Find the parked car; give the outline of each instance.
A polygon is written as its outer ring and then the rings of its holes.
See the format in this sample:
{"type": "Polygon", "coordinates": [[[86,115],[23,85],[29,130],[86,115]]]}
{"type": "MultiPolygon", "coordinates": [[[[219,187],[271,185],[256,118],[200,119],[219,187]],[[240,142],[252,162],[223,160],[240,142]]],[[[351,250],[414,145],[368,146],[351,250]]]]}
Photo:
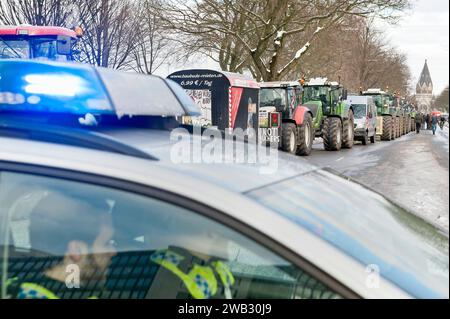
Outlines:
{"type": "Polygon", "coordinates": [[[347,103],[351,105],[353,109],[354,115],[354,128],[355,126],[354,135],[354,139],[361,141],[363,145],[367,145],[370,139],[371,144],[376,142],[377,122],[376,117],[377,111],[376,106],[371,96],[360,96],[352,95],[348,96],[347,103]]]}
{"type": "MultiPolygon", "coordinates": [[[[380,195],[332,172],[309,165],[302,159],[283,152],[276,153],[275,163],[279,169],[263,173],[264,163],[210,162],[195,161],[195,143],[200,143],[203,155],[211,146],[210,136],[197,136],[176,126],[175,117],[198,114],[198,109],[175,83],[153,76],[144,76],[82,65],[7,60],[0,63],[0,298],[345,298],[448,298],[448,235],[380,195]]],[[[235,142],[237,157],[241,148],[249,155],[259,145],[235,142]]]]}

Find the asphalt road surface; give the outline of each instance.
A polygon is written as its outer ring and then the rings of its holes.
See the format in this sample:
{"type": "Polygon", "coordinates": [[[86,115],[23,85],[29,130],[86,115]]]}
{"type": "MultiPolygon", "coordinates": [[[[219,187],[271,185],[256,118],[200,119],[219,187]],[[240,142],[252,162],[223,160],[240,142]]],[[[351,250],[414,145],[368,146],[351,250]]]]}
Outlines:
{"type": "Polygon", "coordinates": [[[449,227],[449,139],[448,126],[442,130],[438,127],[435,137],[430,130],[421,130],[420,134],[412,132],[393,141],[381,141],[377,139],[376,143],[363,146],[360,142],[356,142],[352,149],[344,149],[338,152],[330,152],[324,151],[321,139],[316,139],[313,146],[313,151],[310,156],[304,158],[309,162],[321,167],[330,167],[373,189],[433,223],[439,225],[448,231],[449,227]]]}

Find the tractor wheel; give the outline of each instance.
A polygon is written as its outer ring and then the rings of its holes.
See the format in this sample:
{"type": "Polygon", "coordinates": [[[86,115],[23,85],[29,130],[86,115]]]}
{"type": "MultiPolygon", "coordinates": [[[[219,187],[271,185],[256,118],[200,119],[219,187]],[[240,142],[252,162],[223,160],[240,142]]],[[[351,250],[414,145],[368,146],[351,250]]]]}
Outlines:
{"type": "Polygon", "coordinates": [[[367,145],[369,141],[368,133],[366,131],[362,139],[362,143],[363,145],[367,145]]]}
{"type": "Polygon", "coordinates": [[[306,113],[304,119],[303,123],[298,127],[298,146],[296,154],[299,155],[308,155],[311,153],[314,137],[314,133],[312,119],[311,115],[308,113],[306,113]]]}
{"type": "Polygon", "coordinates": [[[342,126],[340,118],[334,117],[327,117],[324,122],[323,129],[323,141],[325,150],[330,151],[337,151],[341,149],[342,143],[342,126]]]}
{"type": "Polygon", "coordinates": [[[297,128],[295,124],[291,123],[283,123],[282,128],[282,147],[283,151],[285,151],[289,153],[294,154],[296,153],[298,141],[297,132],[297,128]]]}
{"type": "Polygon", "coordinates": [[[388,116],[383,116],[382,125],[383,125],[383,129],[382,133],[381,140],[385,140],[388,141],[392,140],[392,118],[388,116]]]}
{"type": "Polygon", "coordinates": [[[392,122],[393,122],[392,126],[393,132],[392,139],[396,139],[397,137],[397,130],[398,132],[397,125],[397,119],[396,117],[392,117],[392,122]]]}
{"type": "Polygon", "coordinates": [[[352,110],[349,110],[348,114],[348,118],[343,121],[343,131],[342,146],[343,148],[347,148],[349,149],[353,147],[354,141],[354,115],[352,110]]]}

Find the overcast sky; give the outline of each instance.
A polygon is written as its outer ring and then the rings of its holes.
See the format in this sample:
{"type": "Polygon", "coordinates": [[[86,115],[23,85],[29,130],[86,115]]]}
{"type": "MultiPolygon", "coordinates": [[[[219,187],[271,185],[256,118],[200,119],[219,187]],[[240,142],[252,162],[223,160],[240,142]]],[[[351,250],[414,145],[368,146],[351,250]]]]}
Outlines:
{"type": "MultiPolygon", "coordinates": [[[[423,67],[425,59],[428,59],[428,64],[434,87],[433,93],[437,95],[449,84],[449,0],[412,0],[413,8],[409,10],[398,24],[393,26],[383,23],[379,24],[379,28],[386,32],[387,39],[394,46],[407,55],[408,61],[412,76],[412,85],[414,89],[423,67]]],[[[219,69],[218,64],[206,59],[185,66],[183,68],[206,68],[219,69]]],[[[172,72],[181,68],[177,67],[163,66],[157,73],[165,76],[172,72]]]]}
{"type": "Polygon", "coordinates": [[[384,25],[383,27],[391,44],[395,46],[401,51],[407,54],[408,62],[412,75],[412,80],[414,87],[419,77],[423,67],[426,58],[428,61],[428,65],[433,83],[434,88],[433,93],[437,95],[449,84],[449,4],[448,0],[413,0],[413,7],[400,22],[398,25],[392,26],[384,25]]]}

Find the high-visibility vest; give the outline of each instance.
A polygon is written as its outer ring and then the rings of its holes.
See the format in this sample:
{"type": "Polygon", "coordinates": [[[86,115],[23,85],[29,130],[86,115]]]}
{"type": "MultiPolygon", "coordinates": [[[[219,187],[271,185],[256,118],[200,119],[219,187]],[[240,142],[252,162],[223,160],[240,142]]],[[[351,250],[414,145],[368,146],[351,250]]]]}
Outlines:
{"type": "MultiPolygon", "coordinates": [[[[21,282],[19,288],[18,292],[15,298],[18,299],[62,299],[54,293],[48,289],[38,284],[34,283],[26,282],[21,282]]],[[[12,284],[16,281],[18,281],[18,278],[10,278],[6,283],[6,288],[12,284]]],[[[97,299],[97,297],[93,296],[87,299],[97,299]]]]}
{"type": "Polygon", "coordinates": [[[215,261],[207,266],[202,266],[195,263],[189,273],[185,273],[178,267],[179,263],[186,257],[169,250],[160,250],[151,255],[151,260],[155,263],[165,268],[181,279],[190,294],[196,299],[208,299],[215,295],[217,292],[218,285],[214,271],[217,273],[224,287],[226,299],[231,299],[231,286],[235,284],[235,279],[227,265],[220,261],[215,261]]]}

